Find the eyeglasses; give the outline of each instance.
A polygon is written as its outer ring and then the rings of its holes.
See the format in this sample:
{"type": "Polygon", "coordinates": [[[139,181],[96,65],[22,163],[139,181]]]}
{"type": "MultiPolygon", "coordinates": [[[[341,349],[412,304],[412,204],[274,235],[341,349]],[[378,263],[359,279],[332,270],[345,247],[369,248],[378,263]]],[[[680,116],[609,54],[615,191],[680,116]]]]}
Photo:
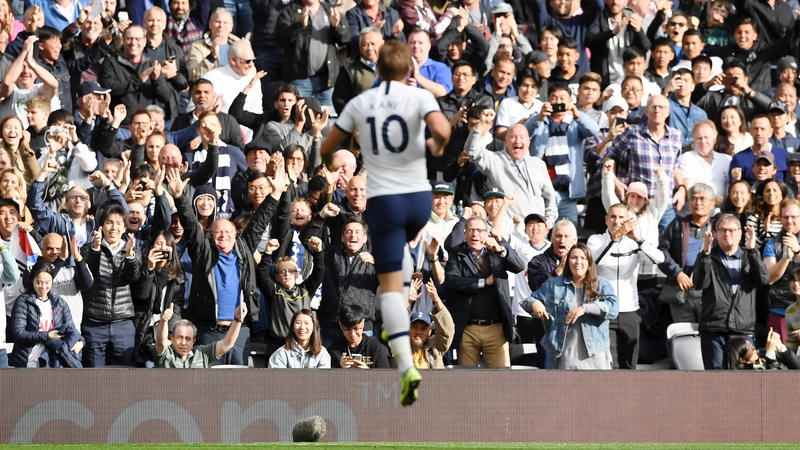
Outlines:
{"type": "Polygon", "coordinates": [[[248,64],[253,64],[255,61],[255,59],[246,59],[238,57],[233,57],[243,63],[248,64]]]}
{"type": "Polygon", "coordinates": [[[267,192],[268,188],[265,186],[251,186],[247,189],[249,193],[257,193],[255,192],[263,193],[267,192]]]}
{"type": "Polygon", "coordinates": [[[89,197],[84,195],[70,195],[72,196],[67,196],[67,200],[71,201],[75,201],[80,200],[84,202],[88,201],[89,199],[89,197]]]}
{"type": "Polygon", "coordinates": [[[690,198],[691,203],[692,202],[699,203],[705,203],[710,201],[712,199],[710,199],[706,197],[694,197],[694,196],[690,198]]]}
{"type": "Polygon", "coordinates": [[[731,228],[733,229],[721,228],[723,229],[718,229],[717,232],[719,234],[732,234],[742,230],[740,229],[742,228],[731,228]]]}
{"type": "Polygon", "coordinates": [[[489,232],[487,231],[489,230],[478,228],[468,228],[465,230],[466,234],[481,234],[489,232]]]}
{"type": "Polygon", "coordinates": [[[686,27],[688,23],[684,22],[677,22],[671,21],[667,23],[669,26],[682,27],[686,27]]]}
{"type": "Polygon", "coordinates": [[[276,270],[275,274],[281,275],[294,274],[298,273],[298,270],[296,269],[286,269],[282,270],[276,270]]]}

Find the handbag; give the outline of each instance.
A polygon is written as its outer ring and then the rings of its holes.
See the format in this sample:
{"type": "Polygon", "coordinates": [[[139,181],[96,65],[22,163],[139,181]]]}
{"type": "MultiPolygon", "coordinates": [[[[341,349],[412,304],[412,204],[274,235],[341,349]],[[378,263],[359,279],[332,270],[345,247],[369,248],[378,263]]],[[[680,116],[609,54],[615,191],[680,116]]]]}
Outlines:
{"type": "MultiPolygon", "coordinates": [[[[664,284],[658,298],[659,302],[666,304],[683,304],[686,300],[686,292],[680,289],[676,279],[669,279],[664,284]]],[[[683,252],[681,268],[685,268],[686,254],[688,249],[689,233],[689,222],[685,219],[681,219],[683,234],[683,252]]]]}

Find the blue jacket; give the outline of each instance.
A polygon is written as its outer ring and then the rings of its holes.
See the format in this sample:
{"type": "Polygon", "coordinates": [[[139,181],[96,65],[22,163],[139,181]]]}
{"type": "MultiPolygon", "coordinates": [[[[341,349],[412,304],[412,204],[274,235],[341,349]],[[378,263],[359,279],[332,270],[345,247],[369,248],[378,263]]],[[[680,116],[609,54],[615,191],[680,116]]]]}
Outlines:
{"type": "MultiPolygon", "coordinates": [[[[11,366],[23,368],[27,367],[28,358],[34,346],[40,343],[45,344],[48,340],[48,331],[39,331],[39,323],[41,312],[37,306],[35,294],[21,294],[14,303],[11,316],[10,333],[14,339],[14,349],[8,360],[11,366]]],[[[64,299],[51,293],[49,297],[51,303],[54,323],[54,329],[64,325],[75,327],[69,307],[64,299]]]]}
{"type": "MultiPolygon", "coordinates": [[[[579,199],[585,197],[586,193],[584,170],[584,150],[583,141],[599,133],[599,125],[585,113],[581,113],[579,117],[568,124],[567,135],[570,162],[569,169],[571,181],[568,196],[572,199],[579,199]]],[[[536,120],[536,115],[533,115],[524,123],[534,143],[529,149],[531,156],[544,159],[545,151],[549,137],[549,124],[551,119],[546,116],[541,123],[536,120]]]]}
{"type": "MultiPolygon", "coordinates": [[[[729,183],[734,182],[731,173],[732,169],[737,168],[742,168],[742,178],[752,185],[756,182],[752,171],[752,167],[755,162],[755,155],[751,147],[735,154],[732,159],[729,171],[729,183]]],[[[771,151],[774,157],[777,168],[777,172],[775,176],[777,180],[783,181],[787,171],[786,160],[789,154],[785,149],[777,147],[773,145],[771,151]]]]}
{"type": "MultiPolygon", "coordinates": [[[[347,11],[346,16],[350,29],[351,36],[348,55],[352,57],[356,57],[360,56],[359,47],[360,32],[363,28],[375,26],[367,14],[363,3],[359,2],[356,6],[347,11]]],[[[396,22],[401,19],[397,10],[379,3],[380,17],[385,22],[381,30],[382,37],[386,41],[395,39],[406,43],[406,38],[405,33],[400,32],[396,37],[392,35],[392,29],[396,22]]]]}
{"type": "Polygon", "coordinates": [[[77,20],[79,11],[87,6],[87,0],[78,0],[75,8],[71,11],[68,17],[65,17],[58,9],[53,1],[49,0],[26,0],[24,5],[29,6],[37,5],[42,8],[44,15],[45,25],[52,27],[62,32],[66,27],[77,20]]]}
{"type": "Polygon", "coordinates": [[[685,107],[676,100],[674,94],[669,96],[670,110],[670,114],[668,120],[668,126],[678,129],[683,135],[683,147],[693,142],[693,137],[692,133],[694,125],[700,121],[708,118],[706,112],[693,103],[690,104],[688,114],[684,113],[685,107]]]}
{"type": "MultiPolygon", "coordinates": [[[[557,357],[561,355],[566,338],[568,327],[566,323],[566,317],[571,308],[572,301],[575,294],[575,289],[571,279],[567,279],[563,275],[548,280],[533,294],[531,300],[538,300],[542,302],[553,321],[541,341],[543,347],[557,357]]],[[[590,357],[606,351],[610,349],[609,328],[609,322],[618,316],[619,308],[618,299],[611,284],[604,278],[598,276],[597,281],[600,297],[593,302],[600,307],[604,314],[600,316],[584,314],[581,325],[587,350],[590,357]]]]}

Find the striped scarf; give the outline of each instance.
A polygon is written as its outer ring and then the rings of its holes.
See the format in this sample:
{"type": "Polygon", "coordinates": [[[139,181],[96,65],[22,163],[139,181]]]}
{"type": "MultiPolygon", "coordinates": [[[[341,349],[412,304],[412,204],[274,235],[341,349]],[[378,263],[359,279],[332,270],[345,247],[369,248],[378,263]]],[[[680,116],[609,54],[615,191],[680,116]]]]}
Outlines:
{"type": "Polygon", "coordinates": [[[549,135],[546,146],[544,162],[546,162],[553,186],[557,190],[569,187],[571,181],[569,165],[570,163],[569,148],[567,134],[571,116],[566,116],[562,122],[558,123],[551,118],[548,122],[549,130],[549,135]]]}
{"type": "MultiPolygon", "coordinates": [[[[221,195],[218,203],[217,217],[230,218],[234,209],[233,201],[230,194],[232,179],[236,172],[236,167],[232,167],[232,160],[227,145],[220,143],[219,146],[220,152],[218,169],[216,173],[209,182],[221,195]]],[[[207,158],[207,151],[201,146],[192,152],[188,152],[184,155],[189,165],[189,170],[197,170],[207,158]]]]}
{"type": "Polygon", "coordinates": [[[166,32],[167,35],[173,37],[181,47],[184,53],[184,57],[188,62],[188,53],[189,49],[194,42],[199,41],[203,39],[203,30],[198,28],[191,18],[187,19],[181,23],[177,21],[173,18],[169,16],[166,32]]]}

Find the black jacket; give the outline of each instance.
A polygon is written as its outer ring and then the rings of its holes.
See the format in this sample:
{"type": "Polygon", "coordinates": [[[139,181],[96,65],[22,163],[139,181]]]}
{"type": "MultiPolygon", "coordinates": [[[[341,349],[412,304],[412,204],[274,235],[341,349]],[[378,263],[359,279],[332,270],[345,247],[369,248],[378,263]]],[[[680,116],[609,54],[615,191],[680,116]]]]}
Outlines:
{"type": "Polygon", "coordinates": [[[675,279],[679,273],[684,272],[688,275],[692,274],[683,268],[684,248],[684,242],[683,227],[685,222],[688,222],[690,233],[695,232],[697,236],[703,236],[706,230],[711,230],[712,222],[710,218],[703,227],[697,227],[691,220],[691,216],[686,218],[677,217],[665,228],[664,232],[660,234],[658,248],[664,253],[665,261],[658,265],[659,269],[671,280],[675,279]]]}
{"type": "Polygon", "coordinates": [[[259,54],[258,47],[274,48],[280,48],[276,41],[276,28],[279,15],[286,5],[282,0],[249,0],[252,11],[253,26],[251,39],[254,50],[259,54]]]}
{"type": "Polygon", "coordinates": [[[141,74],[154,64],[148,57],[142,55],[140,63],[136,64],[128,60],[120,53],[114,57],[106,58],[101,67],[101,74],[100,79],[103,87],[111,90],[112,102],[111,106],[112,110],[117,104],[124,104],[127,110],[127,117],[123,121],[123,125],[128,125],[134,112],[139,109],[144,109],[155,103],[169,104],[173,96],[173,89],[165,78],[161,75],[154,81],[149,78],[143,83],[140,78],[141,74]]]}
{"type": "MultiPolygon", "coordinates": [[[[173,37],[164,35],[162,45],[167,58],[173,57],[178,70],[176,76],[166,81],[172,89],[170,93],[169,101],[164,102],[165,118],[167,120],[173,119],[178,116],[180,104],[180,92],[186,90],[189,86],[189,80],[187,62],[182,49],[180,45],[175,41],[173,37]]],[[[146,46],[143,54],[152,60],[156,60],[151,55],[155,54],[155,49],[148,43],[146,46]]],[[[158,61],[160,64],[164,61],[158,61]]]]}
{"type": "Polygon", "coordinates": [[[369,368],[382,369],[390,369],[389,355],[387,347],[383,345],[377,337],[371,337],[366,335],[362,335],[362,341],[355,347],[348,348],[347,342],[344,338],[340,338],[327,349],[331,358],[331,368],[341,368],[340,362],[343,354],[349,352],[349,354],[360,354],[364,358],[364,362],[368,364],[369,368]]]}
{"type": "MultiPolygon", "coordinates": [[[[193,264],[193,275],[188,304],[183,317],[192,320],[196,325],[215,326],[217,322],[217,300],[214,268],[219,260],[219,252],[212,237],[205,237],[197,221],[193,206],[191,193],[185,192],[182,196],[174,200],[184,229],[184,235],[193,264]]],[[[274,213],[279,202],[269,195],[260,206],[242,234],[237,236],[234,248],[239,264],[240,290],[243,294],[248,307],[250,320],[257,321],[259,308],[260,296],[256,281],[256,267],[252,256],[259,244],[266,227],[274,213]]]]}
{"type": "MultiPolygon", "coordinates": [[[[753,87],[753,98],[743,95],[741,96],[738,105],[742,110],[744,114],[746,122],[750,122],[757,114],[767,114],[771,99],[753,87]]],[[[726,91],[707,91],[697,103],[698,107],[704,110],[709,118],[718,119],[721,111],[728,104],[728,100],[734,96],[726,91]]]]}
{"type": "MultiPolygon", "coordinates": [[[[23,294],[18,297],[13,306],[9,326],[9,331],[14,340],[14,351],[8,356],[10,367],[26,368],[29,356],[35,344],[44,344],[49,340],[47,331],[39,331],[41,312],[37,306],[35,294],[23,294]]],[[[53,320],[53,330],[64,325],[75,325],[67,302],[61,297],[50,293],[48,297],[51,304],[53,320]]]]}
{"type": "MultiPolygon", "coordinates": [[[[450,26],[434,44],[430,52],[430,57],[435,60],[446,64],[452,69],[453,62],[447,57],[448,47],[459,38],[466,39],[470,42],[461,57],[461,59],[469,62],[475,71],[476,77],[480,78],[480,75],[486,72],[489,68],[484,67],[486,54],[489,49],[489,43],[485,36],[474,24],[470,23],[465,27],[463,32],[459,32],[456,27],[450,26]]],[[[456,17],[452,23],[457,23],[456,17]]]]}
{"type": "MultiPolygon", "coordinates": [[[[600,74],[603,80],[601,86],[608,86],[612,81],[609,77],[608,57],[609,53],[608,42],[614,37],[613,30],[609,26],[608,20],[610,15],[608,8],[605,8],[600,17],[589,30],[586,35],[584,40],[584,44],[591,52],[592,57],[590,61],[591,71],[600,74]]],[[[644,53],[648,52],[651,47],[651,43],[647,36],[646,30],[642,27],[637,33],[630,24],[622,32],[625,36],[625,42],[630,42],[632,46],[637,47],[644,53]]]]}
{"type": "Polygon", "coordinates": [[[378,282],[374,265],[361,261],[358,255],[363,252],[363,248],[351,259],[344,251],[342,247],[329,247],[326,256],[322,292],[322,297],[317,314],[318,319],[321,326],[339,329],[339,311],[343,305],[359,305],[366,311],[365,330],[371,330],[375,311],[375,293],[378,286],[378,282]]]}
{"type": "MultiPolygon", "coordinates": [[[[459,348],[461,339],[472,309],[472,303],[479,290],[478,269],[466,243],[462,243],[457,247],[448,260],[445,269],[447,300],[447,307],[453,318],[456,327],[453,341],[451,348],[459,348]]],[[[514,335],[513,323],[514,319],[511,309],[511,299],[508,282],[508,272],[519,273],[525,269],[525,261],[512,249],[507,241],[503,240],[498,243],[504,247],[507,253],[504,257],[494,251],[486,249],[494,281],[493,285],[484,288],[493,287],[496,292],[496,299],[499,303],[499,309],[502,315],[504,334],[509,343],[513,341],[514,335]]]]}
{"type": "Polygon", "coordinates": [[[113,257],[110,249],[103,243],[98,251],[92,249],[93,242],[87,242],[82,249],[82,255],[94,279],[93,285],[88,289],[81,291],[84,304],[84,311],[83,320],[104,324],[134,319],[134,301],[131,288],[139,279],[141,272],[142,255],[138,249],[134,248],[134,259],[126,258],[126,252],[123,247],[113,257]]]}
{"type": "Polygon", "coordinates": [[[532,292],[536,292],[545,281],[556,276],[555,271],[561,262],[561,259],[554,255],[553,246],[549,246],[544,252],[533,257],[528,263],[528,283],[532,292]]]}
{"type": "Polygon", "coordinates": [[[151,326],[151,320],[155,314],[162,314],[167,308],[172,308],[174,313],[170,321],[170,330],[181,318],[185,295],[185,278],[182,273],[173,279],[168,279],[167,274],[154,271],[150,271],[145,267],[139,280],[133,287],[133,294],[136,301],[134,324],[136,329],[134,352],[134,359],[142,364],[146,361],[156,361],[155,343],[157,338],[156,326],[151,326]]]}
{"type": "MultiPolygon", "coordinates": [[[[217,114],[222,125],[222,130],[220,136],[220,140],[227,144],[238,148],[244,150],[245,146],[241,130],[236,119],[227,113],[219,112],[217,114]]],[[[170,131],[178,131],[189,127],[193,122],[194,110],[177,116],[173,123],[170,131]]]]}
{"type": "MultiPolygon", "coordinates": [[[[304,79],[318,74],[308,73],[308,58],[311,39],[312,26],[309,18],[309,26],[301,27],[300,20],[301,12],[304,6],[301,0],[294,0],[283,9],[278,18],[275,39],[284,49],[284,56],[282,70],[283,79],[288,80],[304,79]]],[[[339,72],[339,61],[335,44],[346,45],[350,42],[350,32],[346,17],[342,16],[339,25],[335,28],[329,27],[331,43],[328,47],[327,56],[327,74],[328,82],[327,87],[333,87],[339,72]]],[[[331,5],[324,2],[319,5],[329,17],[331,5]]],[[[320,73],[324,73],[325,66],[320,73]]]]}
{"type": "MultiPolygon", "coordinates": [[[[457,160],[464,148],[469,133],[467,129],[467,124],[463,122],[459,122],[452,130],[451,137],[441,157],[434,157],[428,149],[426,152],[426,158],[429,178],[433,178],[434,173],[444,171],[453,158],[457,160]]],[[[494,102],[492,97],[478,91],[474,87],[470,91],[460,97],[453,91],[437,99],[438,104],[448,120],[452,119],[461,107],[483,106],[487,108],[493,108],[494,102]]]]}
{"type": "Polygon", "coordinates": [[[757,287],[766,286],[769,282],[769,274],[761,258],[757,249],[745,249],[741,262],[741,274],[737,294],[732,294],[730,276],[721,258],[723,254],[719,247],[714,247],[709,254],[702,253],[698,256],[693,275],[696,289],[702,289],[702,307],[699,327],[700,331],[719,332],[753,335],[755,331],[756,307],[756,297],[757,287]]]}

